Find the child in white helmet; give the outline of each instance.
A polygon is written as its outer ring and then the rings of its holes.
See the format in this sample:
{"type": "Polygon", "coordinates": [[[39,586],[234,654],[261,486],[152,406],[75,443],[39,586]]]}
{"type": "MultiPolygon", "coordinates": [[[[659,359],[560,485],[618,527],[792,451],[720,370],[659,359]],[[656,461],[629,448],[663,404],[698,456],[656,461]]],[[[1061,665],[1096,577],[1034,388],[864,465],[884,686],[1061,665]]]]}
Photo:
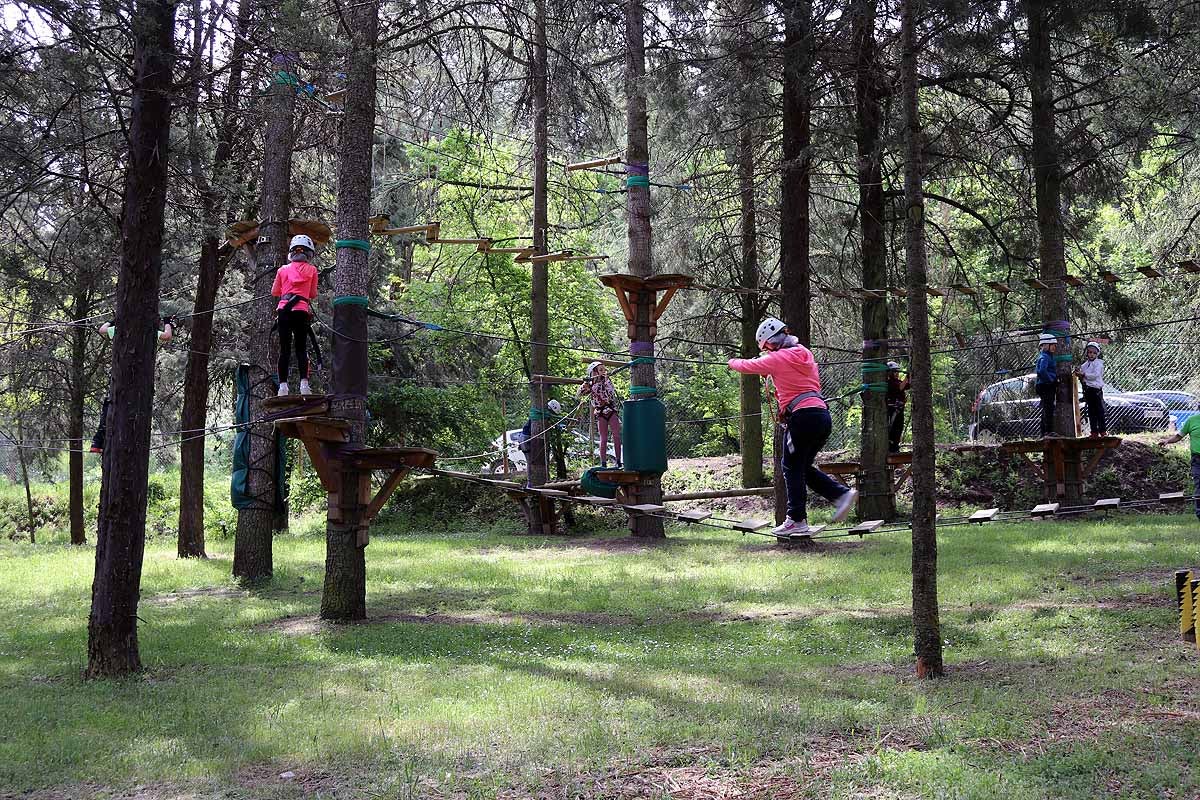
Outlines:
{"type": "Polygon", "coordinates": [[[1079,366],[1076,371],[1083,384],[1082,392],[1087,411],[1092,437],[1107,436],[1106,417],[1103,392],[1104,382],[1104,371],[1101,346],[1098,342],[1090,341],[1085,348],[1085,359],[1079,366]]]}
{"type": "Polygon", "coordinates": [[[277,306],[279,339],[278,377],[279,383],[278,396],[289,395],[288,377],[290,356],[294,344],[300,378],[300,395],[311,394],[307,348],[312,318],[311,303],[315,300],[317,292],[318,272],[311,262],[315,254],[315,245],[308,235],[292,236],[289,249],[289,263],[277,269],[271,295],[280,298],[277,306]]]}
{"type": "Polygon", "coordinates": [[[601,467],[607,467],[608,441],[611,434],[616,465],[619,470],[622,466],[621,423],[617,397],[615,388],[603,365],[599,362],[592,362],[587,369],[587,377],[577,393],[578,397],[589,396],[599,432],[601,467]]]}
{"type": "Polygon", "coordinates": [[[770,376],[774,383],[782,418],[787,427],[786,447],[781,462],[787,493],[788,514],[785,522],[773,531],[778,536],[806,536],[809,532],[807,517],[807,491],[808,487],[835,504],[834,522],[840,522],[848,516],[858,493],[837,481],[814,466],[815,458],[829,438],[832,427],[831,417],[821,391],[819,372],[812,352],[787,333],[784,323],[773,317],[765,320],[757,329],[756,338],[763,355],[753,359],[730,359],[729,368],[742,373],[770,376]]]}
{"type": "Polygon", "coordinates": [[[1041,421],[1040,430],[1042,438],[1054,435],[1054,422],[1058,383],[1055,354],[1057,349],[1057,337],[1049,333],[1042,333],[1039,337],[1040,350],[1036,366],[1036,391],[1040,399],[1041,409],[1041,421]]]}

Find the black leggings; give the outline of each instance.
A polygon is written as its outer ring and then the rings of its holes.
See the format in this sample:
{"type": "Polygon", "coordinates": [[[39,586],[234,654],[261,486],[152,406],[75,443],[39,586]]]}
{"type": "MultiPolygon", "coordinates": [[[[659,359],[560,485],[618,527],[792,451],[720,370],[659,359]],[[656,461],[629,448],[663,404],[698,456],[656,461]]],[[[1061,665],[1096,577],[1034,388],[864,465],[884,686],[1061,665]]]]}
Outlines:
{"type": "Polygon", "coordinates": [[[294,310],[279,312],[279,353],[278,368],[279,380],[282,384],[288,381],[290,356],[293,340],[297,359],[297,364],[301,379],[307,379],[309,375],[309,365],[307,349],[311,320],[308,311],[294,310]]]}
{"type": "Polygon", "coordinates": [[[1040,435],[1044,437],[1054,432],[1054,423],[1057,394],[1057,383],[1045,383],[1036,385],[1036,391],[1040,399],[1041,422],[1040,427],[1040,435]]]}
{"type": "Polygon", "coordinates": [[[1106,414],[1102,388],[1085,386],[1082,391],[1087,410],[1091,432],[1097,435],[1107,433],[1106,414]]]}

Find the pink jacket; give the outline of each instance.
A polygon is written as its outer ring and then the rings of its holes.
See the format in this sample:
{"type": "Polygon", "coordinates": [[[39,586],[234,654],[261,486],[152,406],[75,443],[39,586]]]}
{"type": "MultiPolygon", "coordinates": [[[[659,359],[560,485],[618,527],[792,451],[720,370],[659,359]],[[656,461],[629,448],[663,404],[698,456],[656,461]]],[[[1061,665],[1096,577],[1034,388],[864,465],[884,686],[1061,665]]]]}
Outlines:
{"type": "MultiPolygon", "coordinates": [[[[785,411],[789,402],[799,394],[807,392],[820,392],[821,388],[818,368],[812,352],[801,344],[788,348],[766,353],[753,359],[730,359],[727,367],[741,373],[769,376],[773,379],[781,412],[785,411]]],[[[795,408],[827,408],[824,401],[816,396],[799,402],[795,408]]]]}
{"type": "MultiPolygon", "coordinates": [[[[318,274],[317,270],[311,263],[302,261],[293,261],[279,268],[275,277],[272,289],[272,295],[282,299],[277,306],[277,310],[286,306],[286,301],[281,297],[288,294],[295,294],[305,298],[310,301],[315,299],[317,292],[318,274]]],[[[297,310],[311,312],[311,305],[302,299],[293,306],[293,310],[297,310]]]]}

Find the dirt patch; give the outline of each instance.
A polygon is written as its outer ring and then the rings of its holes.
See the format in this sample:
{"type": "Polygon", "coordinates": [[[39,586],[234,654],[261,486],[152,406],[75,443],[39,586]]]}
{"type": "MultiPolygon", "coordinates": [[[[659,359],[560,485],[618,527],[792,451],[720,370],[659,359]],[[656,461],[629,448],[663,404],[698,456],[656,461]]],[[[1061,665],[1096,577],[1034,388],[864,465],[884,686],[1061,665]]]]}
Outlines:
{"type": "MultiPolygon", "coordinates": [[[[307,797],[335,797],[338,789],[349,789],[342,781],[329,772],[317,769],[271,765],[249,765],[238,770],[234,777],[234,782],[240,787],[253,790],[272,790],[286,796],[307,797]]],[[[352,795],[348,792],[342,796],[348,797],[352,795]]]]}
{"type": "Polygon", "coordinates": [[[162,607],[195,600],[212,599],[226,600],[231,599],[245,599],[251,594],[247,591],[222,587],[206,587],[204,588],[189,589],[166,593],[154,596],[145,601],[149,605],[162,607]]]}

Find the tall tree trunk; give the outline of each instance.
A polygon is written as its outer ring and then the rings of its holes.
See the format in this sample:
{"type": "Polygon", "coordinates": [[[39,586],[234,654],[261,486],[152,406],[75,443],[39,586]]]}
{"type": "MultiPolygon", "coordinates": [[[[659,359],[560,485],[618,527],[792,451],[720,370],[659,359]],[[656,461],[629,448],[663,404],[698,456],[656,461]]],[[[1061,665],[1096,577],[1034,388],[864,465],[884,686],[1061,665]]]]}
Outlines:
{"type": "MultiPolygon", "coordinates": [[[[737,152],[741,232],[741,282],[742,290],[739,294],[741,321],[741,357],[752,358],[758,354],[756,334],[760,311],[758,266],[755,193],[754,134],[749,124],[745,124],[739,134],[737,152]]],[[[741,459],[742,485],[747,488],[761,486],[764,482],[763,464],[762,385],[760,376],[740,373],[739,382],[741,459]]],[[[745,113],[744,118],[749,119],[751,114],[745,113]]]]}
{"type": "MultiPolygon", "coordinates": [[[[276,362],[269,332],[275,320],[276,301],[270,295],[275,268],[284,263],[288,252],[291,165],[294,136],[293,118],[296,100],[295,87],[276,75],[268,91],[263,115],[267,120],[263,155],[259,239],[255,249],[254,279],[251,283],[252,296],[260,298],[250,306],[250,420],[257,420],[263,416],[262,402],[275,394],[276,362]]],[[[276,528],[277,460],[276,434],[271,424],[256,423],[250,426],[247,490],[254,504],[239,510],[235,535],[233,575],[244,580],[255,581],[270,577],[273,571],[272,536],[276,528]]],[[[284,71],[294,70],[295,55],[285,54],[274,58],[273,70],[284,71]]]]}
{"type": "MultiPolygon", "coordinates": [[[[1029,39],[1032,149],[1030,155],[1035,181],[1035,198],[1039,243],[1040,278],[1052,287],[1042,291],[1042,315],[1047,325],[1068,320],[1067,292],[1063,280],[1066,273],[1062,211],[1062,171],[1057,133],[1053,78],[1053,61],[1049,19],[1055,4],[1039,0],[1027,0],[1029,39]]],[[[1074,435],[1073,402],[1069,381],[1060,381],[1059,401],[1056,407],[1055,429],[1059,434],[1074,435]]]]}
{"type": "MultiPolygon", "coordinates": [[[[877,60],[876,27],[876,0],[856,0],[853,12],[853,36],[855,59],[856,121],[862,273],[863,287],[878,288],[887,285],[884,219],[884,188],[882,184],[881,106],[882,74],[877,60]]],[[[873,390],[862,393],[859,515],[869,519],[892,519],[895,515],[894,497],[887,468],[888,438],[885,393],[873,390]]],[[[879,384],[884,381],[888,331],[888,313],[886,297],[862,301],[864,383],[879,384]]]]}
{"type": "MultiPolygon", "coordinates": [[[[780,274],[782,294],[781,311],[782,319],[803,345],[811,347],[811,284],[810,248],[811,230],[809,211],[811,174],[811,86],[813,81],[814,43],[812,0],[784,0],[781,9],[784,19],[782,102],[782,168],[780,210],[780,274]]],[[[782,452],[782,427],[775,424],[773,445],[776,522],[781,524],[786,516],[786,494],[780,460],[782,452]]]]}
{"type": "MultiPolygon", "coordinates": [[[[535,254],[548,253],[548,199],[547,186],[548,156],[548,64],[546,21],[546,0],[534,0],[534,55],[531,67],[531,87],[534,129],[533,156],[533,242],[535,254]]],[[[533,486],[544,485],[548,479],[547,449],[544,433],[547,424],[542,417],[546,403],[546,385],[534,381],[533,375],[545,375],[548,371],[548,353],[545,344],[549,338],[548,295],[548,263],[536,260],[532,264],[531,297],[530,394],[531,416],[527,458],[529,483],[533,486]]],[[[535,497],[528,500],[528,532],[534,536],[554,532],[554,514],[551,500],[535,497]]]]}
{"type": "MultiPolygon", "coordinates": [[[[379,0],[364,0],[346,10],[346,36],[351,46],[347,71],[346,101],[340,136],[336,224],[339,240],[369,240],[369,227],[373,130],[375,123],[379,0]]],[[[358,543],[359,527],[365,527],[366,506],[361,500],[364,487],[369,488],[370,473],[341,467],[337,514],[331,511],[326,534],[326,571],[320,612],[323,619],[342,621],[362,619],[366,616],[365,548],[358,543]]],[[[351,445],[365,445],[368,380],[368,331],[366,306],[355,303],[338,303],[334,308],[334,414],[351,422],[351,445]]],[[[336,297],[365,297],[368,293],[368,251],[344,245],[336,250],[335,291],[336,297]]]]}
{"type": "Polygon", "coordinates": [[[175,4],[162,0],[140,0],[132,27],[135,32],[133,98],[129,123],[129,151],[123,198],[122,247],[115,311],[118,322],[114,341],[111,380],[112,409],[103,456],[103,474],[91,608],[88,627],[88,677],[113,676],[141,670],[137,636],[137,614],[144,549],[154,372],[158,341],[158,314],[170,124],[175,4]]]}
{"type": "Polygon", "coordinates": [[[905,175],[907,298],[911,347],[909,376],[912,400],[913,456],[911,475],[913,484],[912,553],[912,613],[917,674],[922,677],[937,677],[943,673],[942,645],[937,592],[937,563],[934,424],[933,395],[927,297],[924,290],[927,282],[927,268],[922,177],[923,167],[923,134],[919,114],[916,28],[917,0],[905,0],[902,4],[901,34],[902,52],[901,73],[905,127],[905,175]]]}
{"type": "Polygon", "coordinates": [[[28,461],[24,441],[23,412],[17,414],[17,452],[26,502],[27,521],[30,543],[36,545],[36,521],[32,497],[28,468],[28,461]]]}
{"type": "MultiPolygon", "coordinates": [[[[1056,129],[1056,111],[1053,80],[1052,27],[1050,18],[1059,4],[1042,0],[1025,0],[1028,19],[1032,149],[1030,155],[1035,181],[1035,199],[1039,241],[1040,279],[1050,287],[1041,291],[1043,325],[1045,330],[1059,334],[1059,380],[1053,430],[1061,436],[1074,437],[1075,392],[1073,380],[1069,372],[1069,311],[1065,281],[1066,271],[1062,207],[1062,173],[1060,149],[1056,129]]],[[[1065,489],[1064,503],[1078,506],[1082,501],[1082,484],[1079,478],[1080,466],[1078,457],[1068,454],[1062,466],[1066,475],[1058,475],[1058,481],[1065,489]]]]}
{"type": "MultiPolygon", "coordinates": [[[[204,485],[210,354],[213,344],[213,309],[225,268],[219,235],[225,206],[223,192],[215,190],[204,174],[198,119],[198,103],[194,103],[189,118],[189,141],[192,171],[201,193],[203,237],[201,247],[198,284],[191,319],[190,346],[186,362],[180,427],[183,432],[180,454],[180,509],[178,523],[177,553],[179,557],[206,557],[204,519],[204,485]]],[[[222,97],[223,113],[216,135],[217,142],[211,165],[220,177],[231,176],[230,161],[238,125],[242,82],[253,0],[240,0],[226,86],[222,97]]],[[[197,92],[200,81],[202,39],[193,47],[193,74],[197,92]]],[[[225,187],[228,181],[217,180],[215,185],[225,187]]],[[[196,34],[200,32],[198,8],[196,34]]]]}
{"type": "MultiPolygon", "coordinates": [[[[71,329],[71,352],[69,388],[68,433],[70,440],[69,467],[69,513],[71,545],[81,545],[86,543],[84,504],[84,417],[88,376],[87,349],[87,336],[92,335],[88,327],[77,325],[71,329]]],[[[86,316],[89,303],[89,293],[85,287],[77,285],[72,302],[72,319],[82,319],[86,316]]]]}
{"type": "MultiPolygon", "coordinates": [[[[626,162],[630,177],[649,174],[648,113],[645,79],[644,0],[629,0],[626,7],[626,55],[625,88],[627,107],[627,135],[626,162]]],[[[632,185],[627,187],[627,212],[628,266],[630,274],[645,277],[653,275],[650,189],[648,185],[632,185]]],[[[631,343],[631,352],[652,349],[653,339],[650,332],[653,321],[650,317],[652,303],[638,302],[631,343]]],[[[631,534],[645,538],[665,538],[663,519],[646,515],[637,515],[631,518],[631,534]]],[[[644,476],[638,488],[640,503],[659,504],[661,499],[661,476],[644,476]]],[[[631,384],[656,388],[655,363],[640,363],[631,367],[631,384]]]]}

